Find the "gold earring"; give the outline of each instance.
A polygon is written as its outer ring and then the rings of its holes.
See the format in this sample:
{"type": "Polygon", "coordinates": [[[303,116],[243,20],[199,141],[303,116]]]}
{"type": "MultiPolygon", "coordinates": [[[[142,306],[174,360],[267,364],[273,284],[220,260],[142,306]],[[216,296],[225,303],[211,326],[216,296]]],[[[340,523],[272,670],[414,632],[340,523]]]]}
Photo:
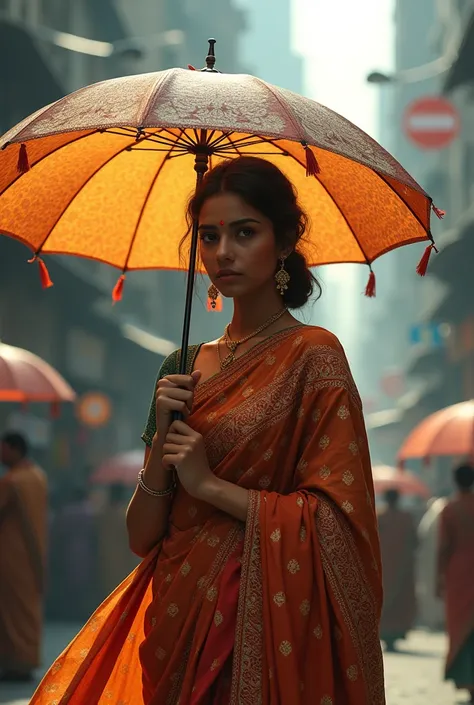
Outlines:
{"type": "Polygon", "coordinates": [[[276,285],[278,292],[283,296],[285,292],[288,288],[288,285],[290,281],[290,277],[289,273],[285,270],[285,259],[283,256],[280,260],[281,264],[280,269],[275,275],[276,285]]]}
{"type": "Polygon", "coordinates": [[[217,306],[217,301],[219,296],[219,292],[217,288],[216,288],[214,284],[211,284],[208,289],[208,310],[216,310],[217,306]]]}

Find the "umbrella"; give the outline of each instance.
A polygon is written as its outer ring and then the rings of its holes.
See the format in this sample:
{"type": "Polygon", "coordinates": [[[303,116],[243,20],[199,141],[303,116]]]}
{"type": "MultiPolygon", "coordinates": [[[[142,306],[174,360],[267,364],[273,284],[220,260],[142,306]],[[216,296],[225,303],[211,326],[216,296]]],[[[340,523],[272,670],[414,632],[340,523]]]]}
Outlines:
{"type": "Polygon", "coordinates": [[[474,457],[474,401],[472,400],[453,405],[436,412],[425,419],[412,431],[403,444],[398,454],[398,459],[401,464],[408,459],[420,458],[428,462],[432,456],[461,456],[474,457]]]}
{"type": "Polygon", "coordinates": [[[428,486],[424,483],[415,475],[410,472],[383,465],[379,465],[372,468],[374,486],[376,494],[382,494],[391,489],[396,489],[400,494],[412,496],[417,496],[423,499],[428,499],[433,495],[428,486]]]}
{"type": "Polygon", "coordinates": [[[312,219],[306,255],[311,266],[344,262],[365,263],[371,268],[366,294],[375,295],[375,277],[370,264],[379,256],[399,246],[420,241],[429,242],[417,271],[424,274],[434,244],[430,229],[431,199],[391,155],[352,123],[322,105],[248,75],[223,75],[215,69],[214,40],[210,40],[206,68],[201,71],[176,69],[109,80],[83,88],[32,114],[0,139],[0,231],[25,243],[33,252],[32,261],[38,261],[44,288],[52,284],[41,254],[58,254],[88,257],[117,267],[122,273],[113,292],[114,301],[121,298],[126,272],[141,269],[189,269],[182,342],[181,371],[185,369],[198,243],[197,222],[192,227],[189,268],[180,261],[179,242],[188,228],[184,217],[186,201],[207,170],[220,161],[244,154],[263,157],[278,165],[296,187],[302,206],[312,219]]]}
{"type": "Polygon", "coordinates": [[[119,454],[103,462],[93,474],[90,480],[92,484],[97,484],[108,485],[117,483],[129,486],[136,485],[138,473],[143,466],[143,450],[134,450],[119,454]]]}
{"type": "Polygon", "coordinates": [[[0,402],[18,402],[22,403],[35,402],[45,402],[55,404],[62,402],[73,402],[76,397],[75,392],[57,371],[41,358],[26,350],[0,343],[0,402]]]}

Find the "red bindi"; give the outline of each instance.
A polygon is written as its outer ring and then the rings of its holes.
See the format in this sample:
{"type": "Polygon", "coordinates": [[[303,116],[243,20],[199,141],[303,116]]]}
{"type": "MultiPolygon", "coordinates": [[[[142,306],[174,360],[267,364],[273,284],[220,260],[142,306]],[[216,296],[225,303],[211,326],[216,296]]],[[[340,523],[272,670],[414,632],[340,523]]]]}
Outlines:
{"type": "Polygon", "coordinates": [[[224,226],[225,224],[223,220],[220,220],[219,224],[220,226],[224,226]]]}

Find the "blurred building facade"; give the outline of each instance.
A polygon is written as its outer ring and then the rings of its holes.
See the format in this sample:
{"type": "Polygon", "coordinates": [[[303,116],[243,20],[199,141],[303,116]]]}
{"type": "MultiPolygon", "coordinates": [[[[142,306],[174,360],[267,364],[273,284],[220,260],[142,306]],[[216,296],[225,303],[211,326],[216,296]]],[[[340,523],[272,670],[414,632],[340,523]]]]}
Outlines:
{"type": "Polygon", "coordinates": [[[247,27],[241,38],[241,44],[242,56],[249,66],[251,72],[264,80],[300,94],[304,93],[303,78],[303,61],[293,47],[292,40],[291,0],[260,0],[256,2],[249,0],[239,0],[240,7],[245,9],[247,17],[247,27]]]}
{"type": "MultiPolygon", "coordinates": [[[[461,298],[465,305],[469,295],[461,296],[461,281],[447,243],[460,238],[464,222],[468,228],[468,211],[473,192],[472,151],[472,91],[462,87],[448,95],[459,112],[462,124],[461,134],[449,147],[438,150],[422,150],[411,143],[403,131],[404,113],[410,103],[421,97],[442,95],[454,75],[457,83],[466,83],[465,74],[458,69],[460,58],[455,60],[463,34],[472,17],[474,4],[471,0],[436,3],[426,0],[412,3],[408,0],[398,0],[396,4],[396,64],[393,82],[381,87],[381,140],[448,214],[442,222],[433,222],[433,234],[441,252],[431,259],[428,278],[421,280],[414,272],[423,247],[405,248],[386,257],[386,263],[376,263],[376,272],[380,275],[379,300],[368,320],[365,346],[377,349],[379,360],[367,366],[371,376],[376,371],[378,411],[367,416],[373,455],[384,462],[393,463],[398,449],[408,433],[425,416],[442,407],[472,396],[474,389],[464,380],[457,361],[469,347],[470,331],[467,308],[460,305],[461,298]],[[391,400],[384,393],[385,382],[396,377],[400,384],[393,386],[391,400]],[[439,71],[434,64],[431,77],[429,66],[441,58],[439,71]],[[427,67],[418,74],[408,72],[414,67],[427,67]],[[449,72],[442,71],[442,62],[452,66],[449,72]]],[[[461,253],[458,268],[469,266],[461,253]]],[[[470,62],[474,58],[471,46],[470,62]]]]}
{"type": "MultiPolygon", "coordinates": [[[[103,394],[113,405],[109,422],[97,430],[78,423],[74,409],[65,409],[60,420],[51,421],[48,410],[30,409],[23,416],[15,409],[0,407],[0,428],[14,424],[28,430],[37,456],[48,469],[84,471],[110,454],[138,445],[157,371],[165,355],[180,344],[186,278],[182,273],[140,272],[128,274],[122,303],[112,308],[110,294],[120,272],[99,263],[73,258],[48,258],[48,264],[55,287],[42,293],[35,268],[24,264],[29,255],[18,243],[0,238],[0,340],[29,349],[53,364],[81,395],[91,391],[103,394]]],[[[197,5],[186,0],[142,0],[137,4],[122,0],[0,0],[0,129],[2,133],[33,111],[84,85],[118,76],[192,64],[202,67],[207,51],[207,37],[214,34],[218,40],[218,68],[237,72],[245,70],[239,60],[238,43],[246,15],[229,0],[222,0],[217,6],[208,0],[197,5]]],[[[210,339],[221,334],[229,314],[227,306],[221,314],[206,312],[206,282],[199,283],[193,319],[192,340],[210,339]]]]}

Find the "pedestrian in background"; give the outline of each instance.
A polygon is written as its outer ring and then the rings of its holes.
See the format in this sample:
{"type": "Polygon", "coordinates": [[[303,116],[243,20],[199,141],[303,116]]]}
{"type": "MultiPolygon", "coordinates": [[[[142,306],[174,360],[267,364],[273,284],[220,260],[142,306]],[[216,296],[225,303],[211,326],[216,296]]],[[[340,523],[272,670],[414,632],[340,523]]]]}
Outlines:
{"type": "Polygon", "coordinates": [[[8,470],[0,480],[0,681],[32,680],[34,669],[40,665],[40,656],[42,629],[42,605],[44,590],[45,559],[48,528],[47,481],[44,472],[28,458],[28,447],[25,438],[17,433],[7,433],[1,438],[0,459],[8,470]]]}
{"type": "Polygon", "coordinates": [[[381,624],[381,638],[384,642],[388,651],[393,652],[396,648],[396,641],[405,638],[407,633],[414,625],[416,614],[416,601],[415,578],[416,533],[415,523],[410,512],[400,509],[399,504],[400,497],[397,489],[390,489],[385,494],[385,506],[379,510],[378,518],[382,557],[384,596],[381,624]]]}
{"type": "Polygon", "coordinates": [[[454,470],[454,481],[457,488],[457,495],[449,501],[441,513],[438,555],[438,594],[444,598],[446,609],[446,622],[449,639],[449,650],[446,661],[445,678],[453,681],[458,689],[465,689],[469,691],[472,703],[474,700],[474,495],[473,491],[474,481],[474,466],[464,463],[454,470]]]}

